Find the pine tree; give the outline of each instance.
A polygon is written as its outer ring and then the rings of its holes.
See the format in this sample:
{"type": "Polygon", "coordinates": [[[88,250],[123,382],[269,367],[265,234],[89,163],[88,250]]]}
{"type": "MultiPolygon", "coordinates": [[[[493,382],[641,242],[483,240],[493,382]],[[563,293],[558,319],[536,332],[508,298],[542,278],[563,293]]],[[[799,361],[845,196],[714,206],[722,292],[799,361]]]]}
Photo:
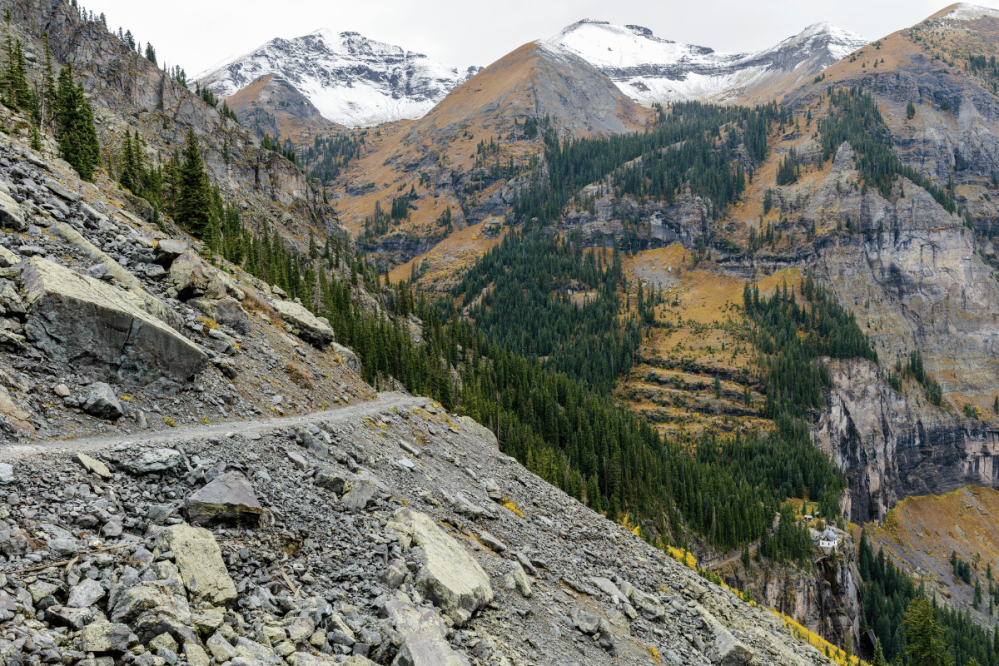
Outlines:
{"type": "Polygon", "coordinates": [[[174,203],[174,218],[185,230],[200,239],[208,227],[210,220],[210,198],[211,192],[207,176],[205,172],[199,148],[192,128],[187,133],[182,162],[179,168],[176,199],[174,203]]]}
{"type": "Polygon", "coordinates": [[[880,641],[876,644],[873,661],[871,662],[871,666],[886,666],[881,646],[880,641]]]}
{"type": "Polygon", "coordinates": [[[42,96],[41,101],[43,113],[43,122],[48,123],[52,121],[57,107],[56,102],[57,91],[52,63],[49,39],[47,32],[43,32],[42,38],[44,47],[45,61],[42,79],[42,96]]]}
{"type": "Polygon", "coordinates": [[[915,116],[916,112],[913,102],[909,99],[906,110],[907,119],[911,120],[915,116]]]}
{"type": "Polygon", "coordinates": [[[908,644],[905,650],[908,657],[908,666],[951,666],[953,661],[947,651],[947,647],[943,638],[944,630],[938,623],[935,610],[926,598],[917,597],[910,602],[903,621],[905,627],[908,644]]]}
{"type": "Polygon", "coordinates": [[[56,103],[57,137],[63,158],[74,167],[84,180],[92,180],[94,170],[100,160],[100,147],[94,125],[92,108],[86,99],[82,83],[74,86],[71,65],[67,65],[60,71],[56,103]]]}

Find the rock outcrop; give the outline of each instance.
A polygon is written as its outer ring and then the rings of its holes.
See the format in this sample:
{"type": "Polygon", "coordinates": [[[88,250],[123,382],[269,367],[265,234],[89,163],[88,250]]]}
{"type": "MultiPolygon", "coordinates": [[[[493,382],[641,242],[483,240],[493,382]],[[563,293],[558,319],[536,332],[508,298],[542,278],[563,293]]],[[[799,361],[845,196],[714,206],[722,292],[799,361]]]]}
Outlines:
{"type": "Polygon", "coordinates": [[[28,315],[26,327],[27,337],[55,360],[89,368],[102,377],[147,384],[161,377],[183,382],[191,379],[207,366],[207,357],[197,346],[143,309],[143,300],[126,291],[74,272],[47,260],[35,257],[26,262],[20,274],[28,315]]]}

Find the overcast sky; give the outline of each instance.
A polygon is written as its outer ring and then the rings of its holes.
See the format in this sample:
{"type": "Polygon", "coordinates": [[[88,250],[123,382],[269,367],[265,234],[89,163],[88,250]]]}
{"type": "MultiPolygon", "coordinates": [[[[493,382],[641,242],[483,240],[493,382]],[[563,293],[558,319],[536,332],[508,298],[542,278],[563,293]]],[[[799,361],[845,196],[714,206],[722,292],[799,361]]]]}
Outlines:
{"type": "MultiPolygon", "coordinates": [[[[252,50],[275,37],[293,38],[325,27],[335,32],[355,31],[373,39],[394,44],[452,66],[487,65],[526,42],[554,35],[582,17],[648,27],[659,37],[713,48],[718,51],[748,51],[766,48],[816,22],[825,20],[873,40],[919,21],[947,6],[939,0],[841,0],[776,0],[752,2],[741,0],[514,0],[483,4],[461,0],[338,0],[333,2],[310,0],[174,0],[165,3],[130,0],[79,0],[87,10],[106,14],[110,29],[129,28],[143,44],[152,41],[161,61],[183,66],[190,77],[221,61],[252,50]]],[[[986,0],[978,3],[999,8],[999,0],[986,0]]]]}

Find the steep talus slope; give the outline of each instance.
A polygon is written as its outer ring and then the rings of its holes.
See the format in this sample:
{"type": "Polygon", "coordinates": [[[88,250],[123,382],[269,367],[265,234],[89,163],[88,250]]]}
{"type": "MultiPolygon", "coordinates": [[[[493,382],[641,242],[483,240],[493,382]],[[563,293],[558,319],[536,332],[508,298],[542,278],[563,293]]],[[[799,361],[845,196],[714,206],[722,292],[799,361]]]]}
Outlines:
{"type": "Polygon", "coordinates": [[[709,48],[675,42],[657,37],[647,28],[632,25],[622,26],[599,21],[585,20],[569,26],[547,41],[551,45],[578,55],[603,71],[629,96],[646,105],[693,99],[720,102],[766,102],[794,86],[811,79],[827,67],[868,42],[864,38],[826,23],[818,23],[768,49],[755,53],[728,54],[716,52],[709,48]]]}
{"type": "Polygon", "coordinates": [[[301,94],[310,100],[327,120],[346,126],[366,126],[396,120],[421,117],[452,89],[474,73],[475,67],[463,71],[434,62],[422,54],[409,52],[400,47],[371,40],[355,32],[332,33],[326,29],[293,39],[275,39],[247,54],[218,65],[194,77],[200,84],[225,99],[265,74],[277,74],[286,80],[301,94]]]}
{"type": "Polygon", "coordinates": [[[290,140],[296,145],[309,145],[316,136],[344,129],[338,125],[323,118],[318,109],[288,81],[279,75],[267,73],[227,98],[225,102],[231,110],[235,112],[244,125],[256,132],[264,132],[272,136],[290,140]]]}
{"type": "MultiPolygon", "coordinates": [[[[62,3],[21,0],[1,3],[0,8],[12,10],[12,35],[20,39],[27,50],[35,54],[34,68],[42,67],[41,31],[47,31],[55,64],[74,62],[74,74],[81,78],[92,102],[105,165],[112,169],[111,178],[118,178],[116,167],[126,131],[138,131],[147,145],[146,158],[148,166],[161,166],[176,147],[182,146],[188,127],[195,131],[211,182],[219,186],[224,198],[240,208],[247,223],[258,228],[265,221],[280,228],[290,242],[297,244],[307,237],[310,228],[325,234],[338,231],[333,211],[321,204],[321,194],[307,183],[302,173],[289,162],[270,151],[260,149],[256,138],[172,79],[170,75],[134,53],[100,23],[83,21],[75,9],[62,3]]],[[[137,199],[133,210],[149,220],[150,208],[137,199]]]]}
{"type": "Polygon", "coordinates": [[[390,664],[439,665],[726,664],[779,664],[795,666],[830,663],[819,651],[798,639],[780,618],[712,583],[541,481],[435,405],[426,401],[357,417],[332,413],[313,425],[210,438],[188,437],[152,446],[121,444],[74,457],[58,451],[8,460],[5,473],[3,570],[34,569],[6,575],[0,593],[6,602],[0,620],[8,632],[0,641],[0,651],[83,659],[87,652],[116,664],[127,648],[139,664],[166,657],[183,664],[240,663],[302,666],[390,664]],[[75,553],[71,565],[45,566],[75,553]],[[11,621],[16,612],[24,620],[17,629],[11,621]]]}

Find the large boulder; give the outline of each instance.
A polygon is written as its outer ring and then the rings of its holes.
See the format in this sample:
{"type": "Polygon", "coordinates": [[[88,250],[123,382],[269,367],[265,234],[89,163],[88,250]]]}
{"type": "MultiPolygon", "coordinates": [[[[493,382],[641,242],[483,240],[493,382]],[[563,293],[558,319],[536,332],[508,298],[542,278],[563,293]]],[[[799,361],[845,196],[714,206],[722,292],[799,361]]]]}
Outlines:
{"type": "Polygon", "coordinates": [[[468,662],[452,650],[446,637],[447,627],[435,611],[416,607],[398,599],[392,599],[385,605],[385,610],[401,640],[400,647],[392,666],[468,666],[468,662]]]}
{"type": "Polygon", "coordinates": [[[303,306],[291,301],[275,299],[270,303],[281,317],[285,321],[295,328],[294,333],[319,348],[324,348],[334,341],[335,335],[327,320],[316,317],[303,306]]]}
{"type": "Polygon", "coordinates": [[[417,573],[416,583],[423,591],[425,597],[433,601],[458,626],[464,625],[471,617],[474,612],[492,601],[494,596],[489,577],[463,547],[440,528],[429,516],[404,507],[396,511],[386,528],[397,535],[404,550],[414,545],[423,549],[426,562],[417,573]]]}
{"type": "Polygon", "coordinates": [[[361,375],[362,365],[360,360],[353,351],[333,341],[330,346],[330,351],[339,356],[343,364],[349,369],[357,375],[361,375]]]}
{"type": "Polygon", "coordinates": [[[110,420],[116,420],[122,417],[124,413],[120,402],[112,389],[107,383],[97,382],[89,386],[81,405],[82,409],[88,413],[99,418],[110,420]]]}
{"type": "Polygon", "coordinates": [[[185,252],[173,260],[169,268],[170,279],[178,293],[178,298],[185,301],[203,295],[209,284],[209,276],[204,263],[198,255],[192,252],[185,252]]]}
{"type": "Polygon", "coordinates": [[[161,552],[170,551],[174,554],[174,558],[185,586],[194,601],[207,601],[214,605],[221,605],[235,600],[237,596],[235,584],[228,573],[219,548],[211,532],[203,528],[180,524],[166,528],[156,542],[161,552]]]}
{"type": "Polygon", "coordinates": [[[146,311],[144,300],[132,292],[120,289],[35,256],[25,263],[20,275],[25,299],[29,309],[26,335],[51,358],[109,378],[118,377],[146,384],[164,376],[179,381],[187,381],[207,366],[207,357],[195,344],[146,311]]]}
{"type": "Polygon", "coordinates": [[[184,504],[189,521],[196,525],[205,525],[215,522],[236,523],[254,526],[258,524],[263,509],[248,480],[243,474],[236,472],[228,472],[214,480],[190,496],[184,504]]]}

